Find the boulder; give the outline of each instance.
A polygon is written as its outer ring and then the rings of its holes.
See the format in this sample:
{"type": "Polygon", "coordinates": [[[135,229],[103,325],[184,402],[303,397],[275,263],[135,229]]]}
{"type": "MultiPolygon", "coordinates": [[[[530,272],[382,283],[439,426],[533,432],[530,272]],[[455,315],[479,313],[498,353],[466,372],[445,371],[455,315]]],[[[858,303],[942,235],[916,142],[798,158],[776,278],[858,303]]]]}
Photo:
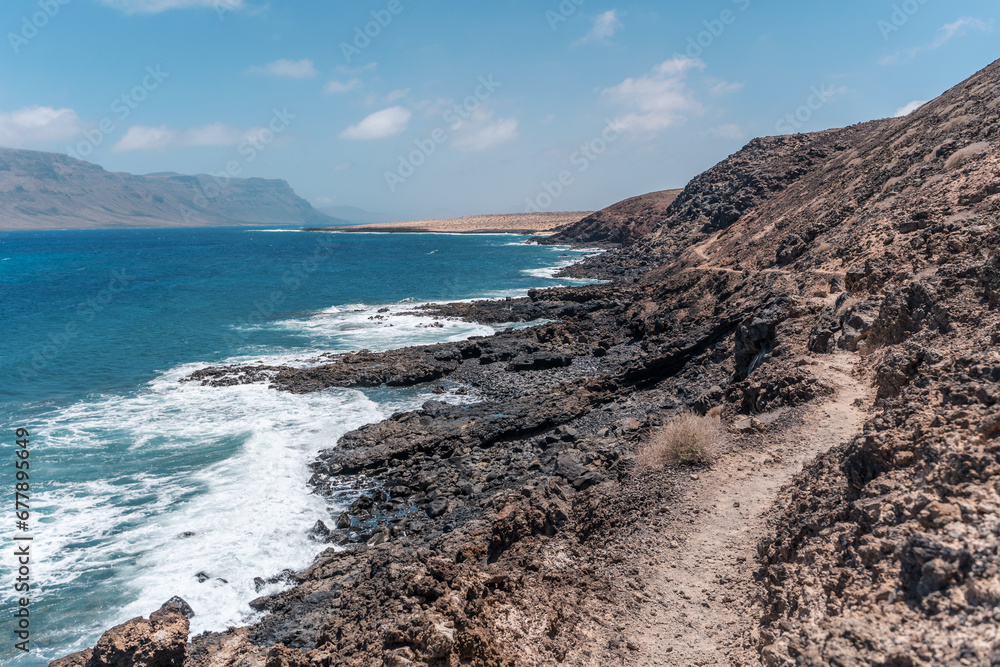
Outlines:
{"type": "Polygon", "coordinates": [[[808,350],[818,353],[831,353],[838,349],[858,351],[859,347],[868,337],[874,323],[880,312],[881,300],[876,298],[859,301],[849,293],[845,292],[839,296],[835,303],[822,312],[817,319],[809,338],[808,350]]]}
{"type": "Polygon", "coordinates": [[[69,656],[53,663],[63,667],[85,666],[90,667],[182,667],[188,656],[189,617],[195,616],[193,610],[183,599],[175,596],[147,619],[139,617],[119,625],[104,633],[94,649],[69,656]]]}
{"type": "Polygon", "coordinates": [[[777,321],[770,318],[755,317],[746,320],[740,325],[737,332],[735,353],[736,377],[742,379],[748,376],[762,361],[764,356],[773,349],[775,342],[777,321]]]}
{"type": "Polygon", "coordinates": [[[331,531],[322,520],[318,520],[314,526],[308,531],[309,538],[316,541],[325,541],[329,539],[332,533],[331,531]]]}
{"type": "Polygon", "coordinates": [[[72,654],[62,658],[53,661],[49,663],[49,667],[85,667],[93,655],[93,649],[86,649],[86,650],[72,654]]]}
{"type": "Polygon", "coordinates": [[[536,353],[536,354],[521,356],[514,360],[508,365],[507,370],[516,372],[521,371],[528,371],[543,370],[566,367],[572,364],[574,358],[573,355],[552,353],[536,353]]]}

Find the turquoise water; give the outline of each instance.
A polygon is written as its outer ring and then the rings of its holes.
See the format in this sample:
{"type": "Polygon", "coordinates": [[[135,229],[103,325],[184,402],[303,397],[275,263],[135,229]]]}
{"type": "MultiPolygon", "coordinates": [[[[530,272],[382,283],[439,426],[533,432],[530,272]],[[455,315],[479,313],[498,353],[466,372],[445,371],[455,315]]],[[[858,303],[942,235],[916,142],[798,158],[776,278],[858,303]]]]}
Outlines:
{"type": "Polygon", "coordinates": [[[347,431],[427,400],[426,390],[331,391],[305,396],[281,394],[256,385],[211,390],[176,381],[193,370],[224,361],[307,364],[318,352],[392,348],[493,333],[493,328],[449,320],[442,329],[407,311],[416,303],[522,294],[529,288],[568,283],[553,279],[551,268],[581,256],[565,249],[524,245],[520,236],[310,234],[286,229],[214,229],[23,232],[0,233],[0,452],[0,484],[9,507],[0,516],[5,555],[0,560],[0,587],[4,620],[0,664],[35,665],[94,644],[104,629],[138,615],[146,615],[175,594],[193,606],[192,633],[253,621],[249,600],[281,588],[279,583],[257,591],[253,579],[307,566],[320,547],[305,536],[317,519],[329,519],[331,508],[308,490],[308,463],[347,431]],[[13,646],[14,577],[14,432],[19,427],[31,431],[31,521],[32,550],[31,577],[31,653],[23,656],[13,646]]]}

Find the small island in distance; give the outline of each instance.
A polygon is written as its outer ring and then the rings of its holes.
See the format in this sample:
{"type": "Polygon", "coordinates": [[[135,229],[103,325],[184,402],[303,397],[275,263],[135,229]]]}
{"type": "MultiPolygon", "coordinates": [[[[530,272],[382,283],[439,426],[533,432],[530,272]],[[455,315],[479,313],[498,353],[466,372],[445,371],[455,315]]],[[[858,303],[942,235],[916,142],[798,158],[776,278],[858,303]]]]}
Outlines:
{"type": "Polygon", "coordinates": [[[532,234],[551,233],[564,226],[573,224],[588,216],[590,212],[545,212],[539,213],[480,215],[448,219],[325,227],[312,227],[305,231],[314,231],[356,233],[447,233],[470,234],[532,234]]]}

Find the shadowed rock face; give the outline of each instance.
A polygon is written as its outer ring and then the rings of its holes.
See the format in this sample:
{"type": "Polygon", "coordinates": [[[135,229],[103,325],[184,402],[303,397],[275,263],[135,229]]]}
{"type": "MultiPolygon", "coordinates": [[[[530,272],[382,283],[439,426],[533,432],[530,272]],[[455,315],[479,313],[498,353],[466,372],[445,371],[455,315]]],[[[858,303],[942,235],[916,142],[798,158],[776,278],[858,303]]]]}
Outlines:
{"type": "Polygon", "coordinates": [[[108,172],[98,166],[60,154],[0,148],[0,230],[113,228],[118,227],[213,226],[263,224],[338,224],[343,222],[320,213],[297,195],[285,181],[259,179],[232,179],[222,183],[209,176],[186,176],[178,174],[156,174],[144,176],[108,172]]]}

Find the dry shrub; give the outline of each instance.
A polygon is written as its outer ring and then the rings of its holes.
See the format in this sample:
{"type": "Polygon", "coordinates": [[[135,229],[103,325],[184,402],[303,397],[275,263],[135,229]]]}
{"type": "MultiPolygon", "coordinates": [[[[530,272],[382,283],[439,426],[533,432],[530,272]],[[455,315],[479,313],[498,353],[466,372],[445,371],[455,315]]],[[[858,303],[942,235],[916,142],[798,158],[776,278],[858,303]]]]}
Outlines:
{"type": "Polygon", "coordinates": [[[685,413],[675,418],[654,434],[638,453],[637,462],[643,468],[649,470],[658,470],[668,465],[676,464],[689,465],[704,465],[716,458],[721,448],[723,438],[721,428],[721,423],[717,415],[710,414],[704,417],[689,413],[685,413]]]}
{"type": "Polygon", "coordinates": [[[970,145],[953,153],[946,161],[946,168],[951,169],[958,168],[981,154],[989,151],[991,147],[990,142],[982,141],[970,145]]]}

